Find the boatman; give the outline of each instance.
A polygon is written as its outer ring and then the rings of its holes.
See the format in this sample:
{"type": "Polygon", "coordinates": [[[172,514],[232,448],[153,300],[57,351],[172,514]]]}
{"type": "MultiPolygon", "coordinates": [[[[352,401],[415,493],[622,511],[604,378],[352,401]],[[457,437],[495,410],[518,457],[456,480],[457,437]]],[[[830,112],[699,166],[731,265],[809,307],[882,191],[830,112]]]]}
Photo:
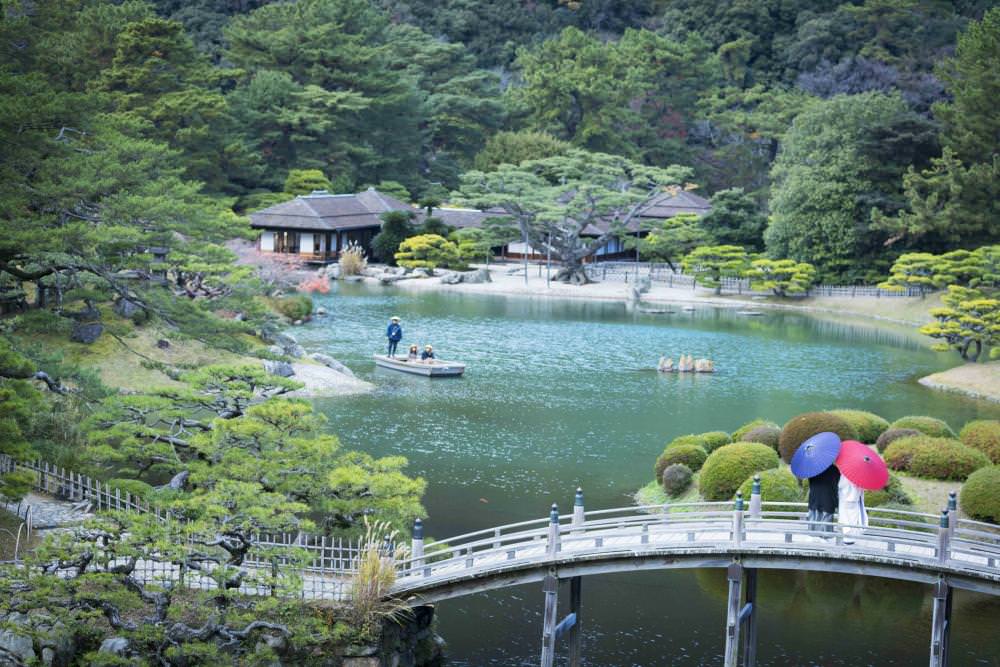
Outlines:
{"type": "Polygon", "coordinates": [[[388,341],[388,357],[394,357],[399,342],[402,338],[403,332],[400,322],[400,318],[397,316],[392,316],[386,332],[386,334],[388,341]]]}

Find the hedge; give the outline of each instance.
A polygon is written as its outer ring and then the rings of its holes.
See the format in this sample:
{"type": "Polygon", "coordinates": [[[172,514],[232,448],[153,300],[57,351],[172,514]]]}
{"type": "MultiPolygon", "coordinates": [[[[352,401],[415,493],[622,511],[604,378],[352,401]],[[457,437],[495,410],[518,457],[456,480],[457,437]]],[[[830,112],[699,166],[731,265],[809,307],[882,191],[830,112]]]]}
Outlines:
{"type": "Polygon", "coordinates": [[[742,438],[742,441],[759,443],[767,445],[776,451],[778,450],[781,428],[767,425],[763,425],[754,428],[745,433],[742,438]]]}
{"type": "Polygon", "coordinates": [[[957,436],[945,421],[927,416],[907,416],[897,420],[891,424],[891,428],[908,428],[917,430],[926,435],[939,438],[953,438],[957,436]]]}
{"type": "Polygon", "coordinates": [[[879,507],[891,504],[902,506],[908,506],[913,504],[913,500],[906,492],[899,478],[895,474],[890,473],[887,485],[883,489],[874,491],[865,491],[865,505],[869,507],[879,507]]]}
{"type": "Polygon", "coordinates": [[[991,465],[972,473],[961,488],[959,500],[961,509],[968,515],[974,519],[994,523],[1000,523],[1000,465],[991,465]]]}
{"type": "MultiPolygon", "coordinates": [[[[761,489],[761,498],[763,502],[802,502],[805,498],[804,490],[795,477],[787,468],[777,468],[755,473],[760,475],[761,489]]],[[[752,493],[753,474],[739,487],[739,492],[743,494],[744,501],[748,501],[752,493]]]]}
{"type": "Polygon", "coordinates": [[[739,442],[743,440],[747,432],[758,427],[767,426],[780,429],[779,425],[773,422],[760,418],[751,421],[738,428],[731,434],[733,442],[739,442]]]}
{"type": "Polygon", "coordinates": [[[705,438],[702,435],[690,434],[688,435],[683,435],[675,438],[667,444],[665,450],[678,446],[687,446],[692,445],[701,447],[707,451],[708,451],[705,438]]]}
{"type": "Polygon", "coordinates": [[[780,461],[774,450],[764,444],[739,442],[721,447],[710,454],[702,467],[699,477],[699,490],[705,499],[711,501],[727,500],[732,498],[741,484],[755,473],[779,467],[780,461]]]}
{"type": "Polygon", "coordinates": [[[976,420],[966,424],[962,429],[959,435],[960,440],[966,445],[974,448],[986,454],[994,464],[1000,464],[1000,420],[976,420]]]}
{"type": "Polygon", "coordinates": [[[681,463],[676,463],[667,467],[662,474],[661,485],[668,496],[679,496],[691,485],[693,474],[692,469],[681,463]]]}
{"type": "Polygon", "coordinates": [[[841,417],[828,412],[812,412],[802,414],[791,418],[782,429],[779,441],[779,452],[783,460],[788,463],[801,444],[812,436],[822,432],[834,432],[843,440],[855,440],[859,437],[853,426],[841,417]]]}
{"type": "Polygon", "coordinates": [[[876,442],[877,449],[881,452],[884,452],[887,446],[899,438],[914,436],[923,434],[919,430],[913,429],[891,428],[880,435],[876,442]]]}
{"type": "Polygon", "coordinates": [[[978,469],[990,465],[990,461],[982,452],[966,446],[956,439],[938,438],[920,435],[898,439],[889,445],[883,455],[888,466],[895,470],[905,470],[916,476],[944,480],[962,480],[978,469]]]}
{"type": "Polygon", "coordinates": [[[860,441],[867,444],[875,444],[880,435],[890,428],[889,422],[883,418],[871,412],[851,409],[838,409],[831,412],[848,422],[856,431],[860,441]]]}

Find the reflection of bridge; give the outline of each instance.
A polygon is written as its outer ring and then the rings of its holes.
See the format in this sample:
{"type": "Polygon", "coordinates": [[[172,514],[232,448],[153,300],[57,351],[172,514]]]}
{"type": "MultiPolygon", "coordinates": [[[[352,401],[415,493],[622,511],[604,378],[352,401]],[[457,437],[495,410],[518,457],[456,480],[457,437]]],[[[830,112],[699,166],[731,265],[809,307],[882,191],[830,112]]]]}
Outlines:
{"type": "Polygon", "coordinates": [[[413,605],[530,582],[543,581],[544,601],[541,664],[546,667],[553,665],[557,638],[568,634],[571,666],[581,664],[581,576],[639,570],[718,567],[727,569],[729,585],[724,666],[755,665],[756,646],[756,584],[758,568],[791,569],[858,574],[933,584],[934,596],[930,666],[947,665],[952,593],[956,587],[1000,596],[1000,528],[980,522],[950,519],[954,506],[939,517],[915,512],[870,510],[870,525],[849,544],[838,527],[805,523],[802,503],[761,503],[759,491],[752,496],[747,509],[739,498],[734,509],[731,503],[693,503],[584,512],[582,493],[578,491],[573,514],[561,516],[554,505],[549,518],[498,527],[424,545],[421,525],[416,526],[410,557],[398,563],[399,575],[392,593],[409,598],[413,605]],[[562,621],[556,620],[560,581],[569,583],[570,612],[562,621]]]}

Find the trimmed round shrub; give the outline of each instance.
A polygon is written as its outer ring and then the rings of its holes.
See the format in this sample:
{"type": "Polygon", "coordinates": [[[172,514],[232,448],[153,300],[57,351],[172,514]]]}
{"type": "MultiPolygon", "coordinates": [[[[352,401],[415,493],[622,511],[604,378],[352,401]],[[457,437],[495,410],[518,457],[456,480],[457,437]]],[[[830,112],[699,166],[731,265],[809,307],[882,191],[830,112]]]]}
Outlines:
{"type": "Polygon", "coordinates": [[[918,449],[928,446],[927,440],[936,440],[920,434],[898,438],[891,442],[885,449],[882,455],[885,462],[890,469],[902,471],[908,471],[913,457],[918,449]]]}
{"type": "Polygon", "coordinates": [[[1000,464],[1000,420],[976,420],[966,424],[960,432],[959,437],[963,444],[981,451],[987,455],[994,464],[1000,464]]]}
{"type": "Polygon", "coordinates": [[[760,426],[768,426],[780,429],[779,425],[773,422],[759,418],[751,421],[738,428],[731,434],[733,442],[739,442],[744,440],[746,433],[760,426]]]}
{"type": "Polygon", "coordinates": [[[722,446],[732,442],[730,435],[723,431],[713,431],[699,434],[699,436],[702,440],[702,447],[709,453],[722,446]]]}
{"type": "Polygon", "coordinates": [[[989,459],[982,452],[966,446],[957,440],[948,438],[937,438],[921,435],[898,439],[887,447],[884,456],[887,465],[894,470],[905,470],[916,476],[944,480],[962,480],[976,470],[989,465],[989,459]]]}
{"type": "Polygon", "coordinates": [[[889,422],[883,418],[871,412],[849,409],[838,409],[831,412],[849,423],[856,431],[861,442],[868,444],[874,444],[881,435],[890,428],[889,422]]]}
{"type": "Polygon", "coordinates": [[[781,429],[775,426],[763,425],[750,430],[743,435],[742,441],[759,443],[767,445],[776,451],[778,451],[781,429]]]}
{"type": "Polygon", "coordinates": [[[1000,524],[1000,466],[992,465],[981,469],[971,474],[961,488],[959,499],[961,509],[968,515],[977,520],[1000,524]]]}
{"type": "Polygon", "coordinates": [[[665,449],[681,446],[697,446],[701,447],[707,451],[705,441],[702,435],[690,434],[677,437],[668,443],[665,449]]]}
{"type": "Polygon", "coordinates": [[[880,507],[891,504],[902,506],[912,505],[914,500],[906,493],[900,480],[895,474],[890,473],[887,485],[882,489],[874,491],[868,490],[865,491],[864,500],[866,507],[880,507]]]}
{"type": "Polygon", "coordinates": [[[313,313],[313,303],[312,298],[306,295],[297,294],[284,297],[277,298],[272,301],[274,308],[281,314],[290,320],[295,321],[304,319],[313,313]]]}
{"type": "Polygon", "coordinates": [[[695,445],[674,445],[667,448],[661,455],[664,469],[671,465],[680,463],[689,467],[692,471],[696,471],[700,469],[706,460],[708,455],[702,447],[695,445]]]}
{"type": "MultiPolygon", "coordinates": [[[[765,502],[801,502],[805,499],[804,491],[793,474],[786,468],[767,469],[759,473],[761,484],[761,499],[765,502]]],[[[752,493],[753,474],[742,483],[738,490],[743,496],[744,500],[748,501],[752,493]]]]}
{"type": "Polygon", "coordinates": [[[914,429],[910,429],[890,428],[877,438],[876,445],[879,452],[884,452],[888,445],[901,438],[919,435],[922,433],[914,429]]]}
{"type": "Polygon", "coordinates": [[[956,433],[942,420],[926,416],[907,416],[897,420],[891,424],[891,428],[904,428],[915,429],[928,436],[940,438],[954,438],[956,433]]]}
{"type": "Polygon", "coordinates": [[[843,440],[856,440],[858,436],[856,430],[843,418],[828,412],[812,412],[798,415],[790,419],[783,428],[779,440],[779,452],[783,460],[788,463],[801,444],[812,436],[822,432],[834,432],[843,440]]]}
{"type": "Polygon", "coordinates": [[[943,480],[963,480],[976,470],[991,465],[988,457],[980,451],[964,446],[960,441],[947,439],[939,439],[941,443],[934,446],[918,449],[911,460],[909,469],[910,473],[917,476],[943,480]]]}
{"type": "Polygon", "coordinates": [[[710,454],[702,467],[699,477],[699,490],[706,500],[715,501],[731,499],[744,481],[755,473],[779,467],[780,462],[774,450],[764,444],[740,442],[720,447],[710,454]]]}
{"type": "Polygon", "coordinates": [[[681,463],[676,463],[667,467],[662,474],[661,482],[661,486],[668,496],[678,496],[688,489],[691,484],[693,476],[692,470],[688,466],[681,463]]]}

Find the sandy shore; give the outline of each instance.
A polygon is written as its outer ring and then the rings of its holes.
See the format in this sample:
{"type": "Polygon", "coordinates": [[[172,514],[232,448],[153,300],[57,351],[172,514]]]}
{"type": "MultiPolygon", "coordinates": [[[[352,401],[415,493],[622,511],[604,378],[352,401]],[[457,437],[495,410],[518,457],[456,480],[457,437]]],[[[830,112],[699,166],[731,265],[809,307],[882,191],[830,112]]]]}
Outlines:
{"type": "MultiPolygon", "coordinates": [[[[643,294],[641,306],[683,303],[708,305],[744,309],[771,308],[848,315],[912,326],[918,326],[928,321],[927,310],[940,304],[935,297],[925,299],[902,297],[883,298],[865,297],[827,297],[787,298],[728,295],[717,296],[709,289],[673,288],[661,283],[654,283],[649,291],[643,294]]],[[[514,265],[490,265],[491,282],[453,285],[442,284],[438,278],[402,280],[393,284],[401,289],[446,291],[466,293],[504,295],[534,298],[564,298],[627,302],[631,285],[620,281],[607,281],[578,286],[546,281],[544,267],[529,265],[527,283],[522,274],[513,275],[508,272],[514,265]]],[[[379,284],[375,278],[365,278],[369,284],[379,284]]]]}
{"type": "Polygon", "coordinates": [[[930,375],[920,379],[920,384],[935,389],[959,393],[976,398],[1000,402],[1000,362],[968,363],[943,372],[930,375]]]}

